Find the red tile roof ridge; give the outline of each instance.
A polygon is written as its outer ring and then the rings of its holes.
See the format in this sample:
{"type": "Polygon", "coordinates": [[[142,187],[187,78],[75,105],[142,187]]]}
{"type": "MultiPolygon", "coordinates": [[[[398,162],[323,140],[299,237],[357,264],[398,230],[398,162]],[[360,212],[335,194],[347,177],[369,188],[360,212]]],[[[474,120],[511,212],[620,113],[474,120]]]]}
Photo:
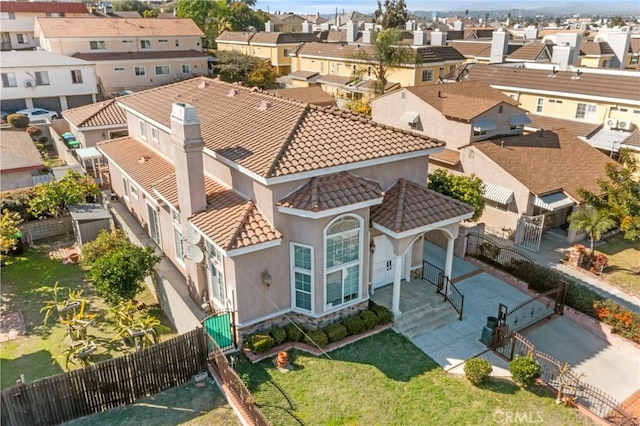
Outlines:
{"type": "Polygon", "coordinates": [[[311,209],[313,212],[317,212],[320,210],[319,206],[318,185],[318,179],[314,178],[312,178],[310,182],[311,190],[311,202],[312,206],[311,209]]]}
{"type": "Polygon", "coordinates": [[[252,201],[248,201],[244,211],[240,220],[236,228],[232,237],[230,238],[229,242],[232,246],[235,241],[239,238],[242,232],[244,226],[248,221],[250,215],[253,211],[255,205],[252,201]]]}
{"type": "Polygon", "coordinates": [[[267,176],[272,176],[274,175],[281,160],[283,155],[285,154],[291,145],[298,130],[301,125],[308,116],[309,110],[312,105],[308,104],[303,104],[300,102],[296,101],[294,102],[305,106],[304,110],[300,114],[296,123],[287,137],[286,141],[282,145],[279,151],[272,161],[271,165],[267,171],[267,176]]]}
{"type": "Polygon", "coordinates": [[[404,209],[406,190],[407,181],[403,178],[398,179],[398,183],[400,186],[398,193],[398,198],[394,231],[397,232],[401,232],[403,223],[404,209]]]}

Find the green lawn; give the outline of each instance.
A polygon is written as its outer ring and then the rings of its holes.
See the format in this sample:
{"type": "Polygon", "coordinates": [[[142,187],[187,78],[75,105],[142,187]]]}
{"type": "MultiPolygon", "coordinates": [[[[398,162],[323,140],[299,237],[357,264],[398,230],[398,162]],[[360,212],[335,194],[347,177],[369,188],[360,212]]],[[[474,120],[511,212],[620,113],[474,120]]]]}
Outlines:
{"type": "Polygon", "coordinates": [[[598,247],[596,251],[606,254],[609,258],[608,267],[603,275],[605,280],[629,293],[640,297],[640,275],[636,274],[631,270],[634,268],[640,268],[640,242],[634,241],[626,240],[619,234],[608,239],[608,243],[598,247]]]}
{"type": "MultiPolygon", "coordinates": [[[[28,334],[11,341],[3,342],[0,346],[0,385],[2,389],[12,386],[22,373],[30,381],[63,372],[65,360],[61,358],[53,361],[65,348],[65,331],[52,315],[47,329],[42,326],[44,314],[39,312],[45,301],[53,299],[53,286],[57,281],[60,287],[82,290],[89,301],[89,312],[98,313],[97,326],[89,328],[89,336],[100,346],[92,358],[93,362],[109,359],[122,354],[128,350],[112,340],[115,334],[111,325],[111,321],[106,314],[106,305],[94,292],[92,286],[84,281],[82,268],[77,265],[65,265],[59,260],[53,260],[48,257],[48,253],[52,248],[50,244],[45,243],[29,248],[22,256],[5,258],[7,265],[0,269],[2,308],[2,313],[20,311],[23,315],[28,334]]],[[[152,308],[152,314],[160,318],[163,324],[170,324],[159,308],[152,308]]],[[[147,290],[138,298],[148,304],[155,303],[151,294],[147,290]]],[[[164,326],[160,331],[162,339],[174,336],[175,332],[164,326]]],[[[65,288],[63,295],[68,293],[65,288]]]]}
{"type": "Polygon", "coordinates": [[[132,405],[97,414],[66,423],[67,426],[116,425],[138,425],[142,426],[183,425],[199,426],[212,425],[239,425],[237,418],[216,386],[210,379],[206,386],[201,388],[196,387],[192,382],[140,400],[132,405]]]}
{"type": "Polygon", "coordinates": [[[541,388],[523,389],[507,380],[493,379],[483,387],[474,387],[461,377],[449,375],[412,343],[392,329],[329,353],[331,358],[311,356],[301,352],[293,352],[293,372],[279,373],[270,359],[254,365],[243,358],[236,367],[239,374],[248,376],[250,388],[262,411],[274,425],[483,425],[505,423],[506,416],[526,418],[535,423],[553,425],[589,425],[594,424],[571,408],[555,404],[554,396],[541,388]]]}

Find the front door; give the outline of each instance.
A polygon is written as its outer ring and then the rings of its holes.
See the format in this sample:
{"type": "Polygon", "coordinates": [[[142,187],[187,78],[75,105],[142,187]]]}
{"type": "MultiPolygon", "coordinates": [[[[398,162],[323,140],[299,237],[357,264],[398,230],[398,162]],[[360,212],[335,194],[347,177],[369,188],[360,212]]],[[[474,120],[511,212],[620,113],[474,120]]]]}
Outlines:
{"type": "Polygon", "coordinates": [[[394,278],[395,258],[392,243],[386,236],[383,235],[374,237],[375,250],[373,256],[373,272],[372,283],[374,289],[393,282],[394,278]]]}

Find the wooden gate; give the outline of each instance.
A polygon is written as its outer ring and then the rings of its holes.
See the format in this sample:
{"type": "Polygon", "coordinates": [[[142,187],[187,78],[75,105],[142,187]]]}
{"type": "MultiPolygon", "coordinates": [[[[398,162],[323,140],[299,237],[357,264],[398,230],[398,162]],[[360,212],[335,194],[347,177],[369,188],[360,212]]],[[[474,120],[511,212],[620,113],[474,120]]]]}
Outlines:
{"type": "Polygon", "coordinates": [[[515,244],[528,250],[538,252],[539,250],[541,239],[543,232],[545,217],[544,215],[540,215],[536,216],[521,216],[518,220],[515,237],[515,244]]]}
{"type": "Polygon", "coordinates": [[[202,323],[207,333],[216,343],[219,348],[223,351],[236,348],[235,330],[234,321],[234,312],[229,311],[215,313],[204,319],[202,323]]]}

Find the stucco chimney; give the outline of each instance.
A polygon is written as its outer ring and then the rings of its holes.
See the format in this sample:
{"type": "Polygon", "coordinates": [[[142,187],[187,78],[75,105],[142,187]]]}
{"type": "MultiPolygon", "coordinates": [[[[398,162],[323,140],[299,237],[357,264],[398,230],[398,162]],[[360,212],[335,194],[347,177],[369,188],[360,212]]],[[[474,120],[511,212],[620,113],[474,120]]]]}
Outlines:
{"type": "MultiPolygon", "coordinates": [[[[569,47],[569,57],[566,65],[575,65],[577,64],[580,52],[580,48],[582,39],[582,35],[578,33],[568,33],[566,34],[557,34],[556,39],[556,43],[557,45],[553,47],[554,56],[555,55],[556,46],[563,46],[568,45],[569,47]]],[[[555,62],[553,58],[551,62],[555,62]]]]}
{"type": "Polygon", "coordinates": [[[426,32],[423,30],[415,30],[413,33],[414,36],[413,43],[414,46],[426,46],[427,42],[426,32]]]}
{"type": "Polygon", "coordinates": [[[265,21],[265,32],[273,32],[275,31],[275,27],[273,23],[271,21],[267,21],[266,23],[265,21]]]}
{"type": "Polygon", "coordinates": [[[176,178],[176,183],[178,190],[178,198],[180,211],[183,218],[187,218],[198,212],[205,210],[206,206],[206,199],[204,183],[203,154],[203,142],[200,131],[200,123],[194,106],[184,103],[173,103],[170,120],[171,126],[171,138],[176,178]]]}
{"type": "Polygon", "coordinates": [[[447,32],[443,32],[438,29],[437,29],[431,32],[431,45],[434,46],[446,46],[447,42],[447,32]]]}
{"type": "Polygon", "coordinates": [[[454,23],[454,30],[457,31],[463,31],[464,29],[464,24],[462,21],[458,20],[457,19],[454,23]]]}
{"type": "Polygon", "coordinates": [[[346,39],[347,43],[354,43],[356,40],[358,32],[358,27],[357,23],[353,22],[351,20],[347,22],[346,27],[347,36],[346,39]]]}
{"type": "Polygon", "coordinates": [[[412,31],[416,29],[416,22],[413,20],[407,20],[405,24],[405,30],[408,31],[412,31]]]}
{"type": "Polygon", "coordinates": [[[302,32],[305,33],[311,33],[312,31],[312,23],[309,22],[305,20],[302,24],[302,32]]]}
{"type": "Polygon", "coordinates": [[[524,31],[525,39],[528,41],[532,40],[536,40],[538,36],[538,30],[537,28],[533,26],[528,26],[524,31]]]}
{"type": "Polygon", "coordinates": [[[372,35],[373,31],[369,30],[364,30],[362,33],[362,43],[365,44],[371,44],[372,39],[372,35]]]}
{"type": "Polygon", "coordinates": [[[597,37],[604,39],[609,45],[614,52],[614,56],[611,60],[610,65],[611,68],[615,68],[624,69],[626,60],[626,55],[628,54],[631,35],[630,31],[609,31],[603,33],[601,37],[599,33],[597,37]]]}
{"type": "Polygon", "coordinates": [[[498,29],[492,33],[492,38],[490,58],[490,63],[502,63],[507,52],[508,44],[508,33],[502,29],[498,29]]]}

